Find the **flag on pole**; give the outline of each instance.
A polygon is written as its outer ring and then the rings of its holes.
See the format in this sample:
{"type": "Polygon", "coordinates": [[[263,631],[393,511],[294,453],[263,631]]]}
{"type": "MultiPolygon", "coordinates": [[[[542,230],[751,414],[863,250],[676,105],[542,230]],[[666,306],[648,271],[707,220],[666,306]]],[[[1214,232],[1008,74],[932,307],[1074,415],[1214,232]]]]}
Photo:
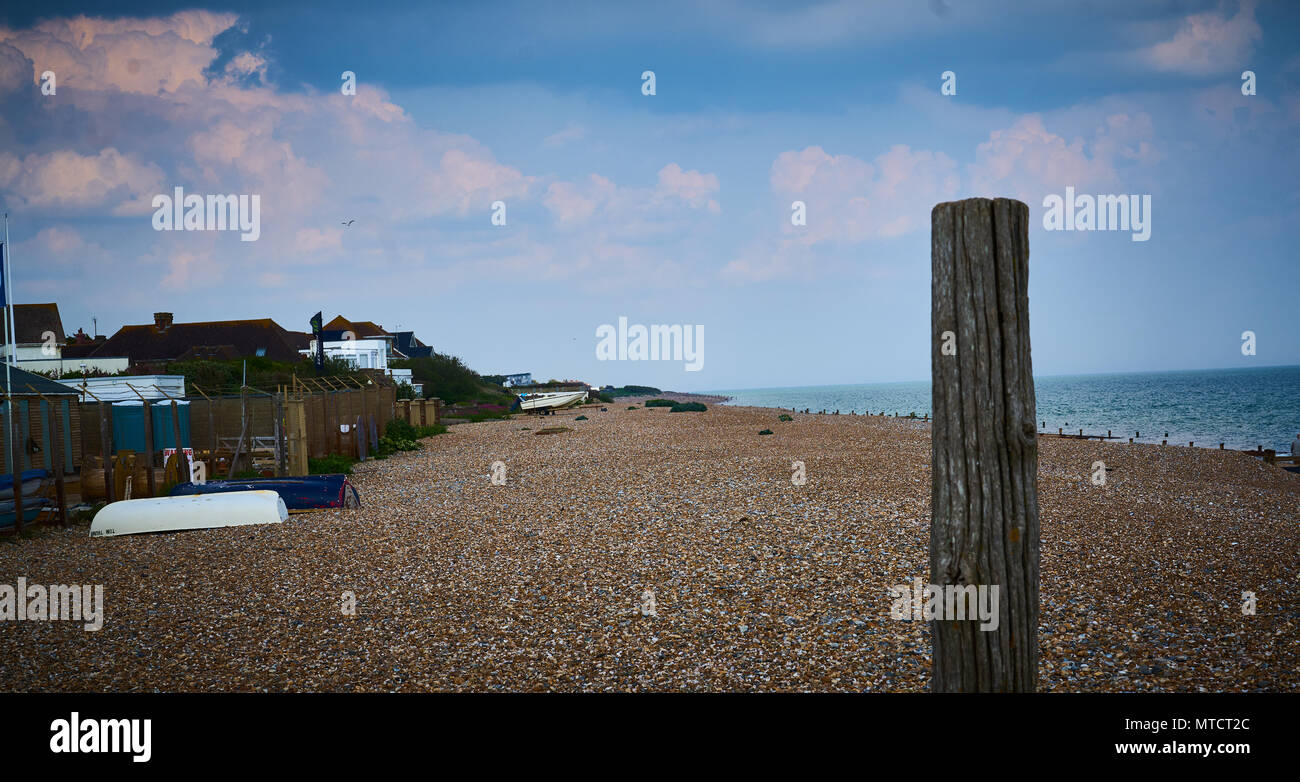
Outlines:
{"type": "Polygon", "coordinates": [[[5,276],[5,268],[7,264],[5,256],[6,247],[4,242],[0,242],[0,307],[8,307],[7,292],[4,284],[5,276]]]}
{"type": "Polygon", "coordinates": [[[318,312],[311,318],[310,323],[316,344],[316,355],[314,356],[316,368],[319,373],[323,372],[325,364],[322,334],[323,324],[323,312],[318,312]]]}

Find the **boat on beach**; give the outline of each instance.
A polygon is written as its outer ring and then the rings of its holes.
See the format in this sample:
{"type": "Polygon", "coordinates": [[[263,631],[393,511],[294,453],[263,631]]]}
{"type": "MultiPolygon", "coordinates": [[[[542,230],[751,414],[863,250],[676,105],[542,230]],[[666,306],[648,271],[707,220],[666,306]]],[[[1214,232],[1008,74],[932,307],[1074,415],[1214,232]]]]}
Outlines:
{"type": "MultiPolygon", "coordinates": [[[[21,482],[22,492],[25,497],[31,497],[33,493],[40,489],[43,482],[52,475],[49,471],[42,469],[32,469],[21,472],[21,482]]],[[[10,474],[0,475],[0,500],[12,500],[14,496],[14,476],[10,474]]]]}
{"type": "Polygon", "coordinates": [[[289,516],[284,500],[275,492],[260,490],[227,493],[127,500],[108,504],[95,515],[90,527],[90,537],[95,538],[135,534],[273,523],[283,523],[289,516]]]}
{"type": "MultiPolygon", "coordinates": [[[[46,498],[36,497],[25,497],[23,501],[23,523],[27,524],[37,520],[42,512],[54,505],[52,501],[46,498]]],[[[0,529],[7,529],[15,526],[17,515],[13,496],[6,500],[0,500],[0,529]]]]}
{"type": "Polygon", "coordinates": [[[184,483],[176,485],[170,492],[171,497],[265,490],[274,491],[281,497],[290,513],[298,513],[331,508],[360,508],[361,504],[357,490],[345,474],[330,474],[294,477],[227,480],[212,480],[201,483],[184,483]]]}
{"type": "Polygon", "coordinates": [[[576,405],[586,401],[588,392],[584,390],[577,391],[541,392],[520,394],[512,405],[511,410],[544,415],[550,414],[555,411],[576,405]]]}

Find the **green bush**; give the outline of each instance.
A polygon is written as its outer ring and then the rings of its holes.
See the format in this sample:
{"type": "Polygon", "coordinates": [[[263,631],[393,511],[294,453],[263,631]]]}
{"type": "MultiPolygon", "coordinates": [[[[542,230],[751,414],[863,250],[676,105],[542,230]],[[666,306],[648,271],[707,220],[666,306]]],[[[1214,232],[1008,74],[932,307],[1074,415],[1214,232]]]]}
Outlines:
{"type": "Polygon", "coordinates": [[[704,404],[696,402],[674,403],[670,409],[670,412],[702,412],[708,410],[704,404]]]}
{"type": "Polygon", "coordinates": [[[671,407],[675,405],[674,401],[663,399],[652,399],[645,402],[644,406],[648,408],[653,407],[671,407]]]}
{"type": "Polygon", "coordinates": [[[634,410],[638,409],[638,407],[634,405],[627,407],[627,410],[634,410]]]}
{"type": "Polygon", "coordinates": [[[637,396],[661,393],[660,389],[652,387],[635,385],[629,385],[600,392],[603,394],[614,398],[626,396],[637,396]]]}
{"type": "Polygon", "coordinates": [[[447,404],[471,403],[482,397],[495,402],[507,398],[503,391],[490,396],[484,388],[484,380],[455,356],[434,353],[432,356],[397,360],[390,365],[395,368],[407,368],[412,370],[412,381],[422,383],[424,398],[438,398],[447,404]]]}
{"type": "Polygon", "coordinates": [[[583,415],[580,415],[573,420],[578,421],[580,421],[589,420],[587,416],[583,415]]]}
{"type": "Polygon", "coordinates": [[[309,474],[317,475],[322,474],[337,474],[341,473],[351,475],[354,460],[344,454],[333,454],[319,459],[308,459],[309,474]]]}
{"type": "Polygon", "coordinates": [[[375,455],[381,455],[385,456],[400,451],[414,451],[420,449],[420,445],[415,439],[393,438],[386,435],[379,438],[378,449],[375,455]]]}
{"type": "Polygon", "coordinates": [[[398,440],[402,439],[413,440],[418,438],[416,427],[405,420],[395,418],[387,422],[384,429],[384,436],[391,439],[398,440]]]}
{"type": "Polygon", "coordinates": [[[773,431],[769,429],[765,429],[758,432],[759,435],[769,435],[773,434],[773,431]]]}
{"type": "Polygon", "coordinates": [[[793,417],[788,414],[783,414],[779,416],[779,420],[783,422],[788,422],[793,421],[793,417]]]}

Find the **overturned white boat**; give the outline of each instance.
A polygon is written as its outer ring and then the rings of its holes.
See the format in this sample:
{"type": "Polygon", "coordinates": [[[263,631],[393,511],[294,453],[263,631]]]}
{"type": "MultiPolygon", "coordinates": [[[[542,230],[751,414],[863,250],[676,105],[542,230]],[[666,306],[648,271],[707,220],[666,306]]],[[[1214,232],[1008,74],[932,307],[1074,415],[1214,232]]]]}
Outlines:
{"type": "Polygon", "coordinates": [[[285,522],[289,515],[284,501],[276,491],[257,490],[251,491],[128,500],[108,504],[97,513],[90,526],[90,537],[99,537],[285,522]]]}
{"type": "Polygon", "coordinates": [[[528,413],[548,414],[554,411],[576,405],[586,401],[588,392],[584,390],[576,391],[548,392],[527,393],[519,395],[511,410],[521,410],[528,413]]]}

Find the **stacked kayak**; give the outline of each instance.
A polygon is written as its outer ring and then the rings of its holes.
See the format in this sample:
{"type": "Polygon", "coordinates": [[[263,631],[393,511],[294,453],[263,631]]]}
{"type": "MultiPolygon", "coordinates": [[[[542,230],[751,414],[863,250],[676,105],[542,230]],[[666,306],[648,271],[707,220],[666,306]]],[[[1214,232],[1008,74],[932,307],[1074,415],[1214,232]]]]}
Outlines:
{"type": "MultiPolygon", "coordinates": [[[[52,501],[46,498],[25,496],[23,502],[23,524],[34,522],[43,510],[54,505],[52,501]]],[[[15,501],[11,494],[9,499],[0,501],[0,530],[15,526],[17,515],[15,511],[15,501]]]]}
{"type": "MultiPolygon", "coordinates": [[[[22,490],[25,497],[31,497],[41,486],[44,481],[51,477],[51,473],[43,469],[31,469],[21,473],[22,490]]],[[[12,500],[14,496],[14,476],[10,474],[0,475],[0,500],[12,500]]]]}
{"type": "Polygon", "coordinates": [[[197,495],[209,495],[260,490],[274,491],[281,497],[290,513],[333,508],[360,508],[359,494],[346,476],[341,474],[294,477],[217,480],[212,480],[199,484],[189,482],[176,485],[169,494],[173,497],[197,495]]]}

